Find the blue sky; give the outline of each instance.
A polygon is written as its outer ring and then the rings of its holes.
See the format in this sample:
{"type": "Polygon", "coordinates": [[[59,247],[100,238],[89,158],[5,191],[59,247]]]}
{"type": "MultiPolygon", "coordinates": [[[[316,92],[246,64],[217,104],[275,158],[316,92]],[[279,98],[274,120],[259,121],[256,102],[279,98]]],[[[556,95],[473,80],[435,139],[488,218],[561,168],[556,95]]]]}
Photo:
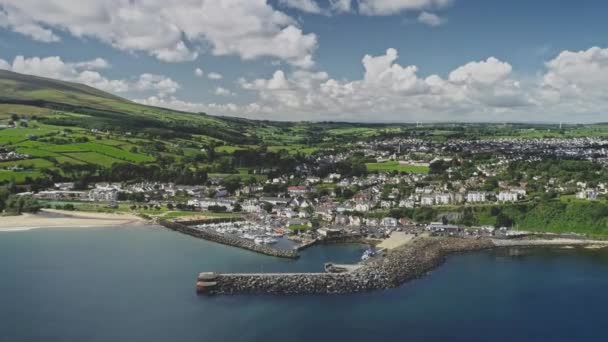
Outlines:
{"type": "Polygon", "coordinates": [[[293,120],[402,121],[553,121],[594,122],[607,120],[608,100],[600,89],[608,85],[608,2],[596,0],[571,1],[423,0],[119,0],[91,0],[85,5],[76,0],[49,0],[43,4],[35,0],[0,0],[0,68],[86,83],[139,102],[187,110],[264,119],[293,120]],[[208,78],[213,72],[223,77],[208,78]]]}

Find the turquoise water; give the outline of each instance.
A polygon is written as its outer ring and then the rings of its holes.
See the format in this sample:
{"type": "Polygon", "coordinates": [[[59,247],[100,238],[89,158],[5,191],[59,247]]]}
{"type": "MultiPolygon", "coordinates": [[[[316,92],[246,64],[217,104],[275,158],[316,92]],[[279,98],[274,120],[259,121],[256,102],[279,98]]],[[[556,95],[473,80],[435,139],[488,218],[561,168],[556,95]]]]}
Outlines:
{"type": "Polygon", "coordinates": [[[245,272],[320,271],[324,261],[348,262],[358,259],[364,246],[321,246],[308,249],[298,261],[276,259],[195,239],[160,228],[134,228],[125,229],[41,230],[0,234],[0,341],[342,341],[552,341],[603,340],[602,330],[608,299],[608,252],[565,250],[537,250],[520,257],[511,257],[502,252],[478,252],[450,257],[447,263],[424,278],[395,289],[357,295],[315,297],[311,296],[284,297],[269,296],[199,297],[194,292],[195,276],[201,271],[245,272]]]}

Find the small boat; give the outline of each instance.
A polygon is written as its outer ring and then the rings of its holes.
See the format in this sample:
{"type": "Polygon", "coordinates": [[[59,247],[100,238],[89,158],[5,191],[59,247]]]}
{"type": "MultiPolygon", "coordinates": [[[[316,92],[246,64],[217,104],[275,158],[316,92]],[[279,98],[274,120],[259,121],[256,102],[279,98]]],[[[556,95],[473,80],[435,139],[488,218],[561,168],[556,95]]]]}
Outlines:
{"type": "Polygon", "coordinates": [[[365,251],[362,256],[361,259],[363,261],[367,260],[376,255],[376,251],[370,248],[366,250],[365,251]]]}
{"type": "Polygon", "coordinates": [[[263,239],[264,243],[267,244],[273,244],[278,242],[278,240],[272,237],[267,237],[263,239]]]}
{"type": "Polygon", "coordinates": [[[254,243],[257,244],[262,244],[264,243],[264,239],[260,237],[256,237],[254,240],[254,243]]]}

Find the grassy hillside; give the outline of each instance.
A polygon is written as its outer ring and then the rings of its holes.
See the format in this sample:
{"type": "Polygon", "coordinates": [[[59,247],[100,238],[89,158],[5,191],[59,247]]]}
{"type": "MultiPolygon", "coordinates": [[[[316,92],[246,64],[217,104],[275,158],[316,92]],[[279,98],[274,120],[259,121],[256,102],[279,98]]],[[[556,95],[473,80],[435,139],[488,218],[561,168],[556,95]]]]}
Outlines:
{"type": "Polygon", "coordinates": [[[212,174],[233,172],[237,175],[249,174],[235,168],[233,154],[266,146],[268,151],[275,152],[285,149],[289,154],[302,153],[312,153],[320,147],[303,142],[320,141],[319,133],[314,124],[302,123],[285,123],[212,116],[202,113],[191,113],[141,105],[85,85],[3,71],[0,72],[0,153],[16,152],[27,155],[27,159],[0,161],[0,183],[9,181],[30,184],[39,180],[69,180],[87,177],[105,178],[112,168],[127,164],[132,168],[129,172],[134,175],[144,171],[166,179],[203,170],[212,174]]]}
{"type": "Polygon", "coordinates": [[[102,130],[142,130],[154,135],[167,136],[173,133],[199,135],[239,143],[256,143],[256,139],[246,134],[252,124],[246,121],[230,121],[204,114],[190,113],[141,105],[85,85],[4,71],[0,70],[0,119],[8,119],[11,114],[34,116],[47,123],[52,124],[102,130]]]}

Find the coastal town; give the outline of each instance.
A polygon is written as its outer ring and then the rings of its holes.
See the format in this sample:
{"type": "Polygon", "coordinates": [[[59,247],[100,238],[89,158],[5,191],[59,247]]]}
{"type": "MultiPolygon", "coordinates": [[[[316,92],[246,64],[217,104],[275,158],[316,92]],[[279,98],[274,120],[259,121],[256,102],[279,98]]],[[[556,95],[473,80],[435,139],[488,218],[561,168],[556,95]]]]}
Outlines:
{"type": "MultiPolygon", "coordinates": [[[[604,168],[608,160],[608,140],[596,138],[548,139],[508,139],[470,140],[452,139],[442,142],[421,138],[387,138],[353,142],[341,148],[320,150],[311,155],[302,156],[289,172],[283,173],[271,168],[250,168],[248,174],[209,174],[201,184],[187,185],[170,182],[98,182],[84,185],[73,182],[54,183],[52,187],[17,193],[21,197],[31,197],[47,208],[77,210],[81,205],[109,211],[144,212],[159,214],[177,212],[188,217],[222,217],[228,221],[247,222],[234,225],[224,223],[204,228],[224,234],[234,234],[261,244],[275,244],[279,237],[286,236],[301,243],[332,235],[360,235],[372,238],[385,238],[396,231],[420,234],[459,236],[506,236],[522,234],[516,218],[510,216],[504,206],[514,207],[549,198],[561,198],[570,201],[602,201],[608,190],[604,168]],[[564,174],[548,171],[536,166],[548,160],[568,165],[564,174]],[[478,210],[488,211],[491,219],[479,220],[478,210]],[[575,165],[591,165],[582,170],[575,165]]],[[[27,160],[27,156],[4,152],[5,156],[27,160]]],[[[282,246],[295,247],[297,243],[282,246]]]]}

